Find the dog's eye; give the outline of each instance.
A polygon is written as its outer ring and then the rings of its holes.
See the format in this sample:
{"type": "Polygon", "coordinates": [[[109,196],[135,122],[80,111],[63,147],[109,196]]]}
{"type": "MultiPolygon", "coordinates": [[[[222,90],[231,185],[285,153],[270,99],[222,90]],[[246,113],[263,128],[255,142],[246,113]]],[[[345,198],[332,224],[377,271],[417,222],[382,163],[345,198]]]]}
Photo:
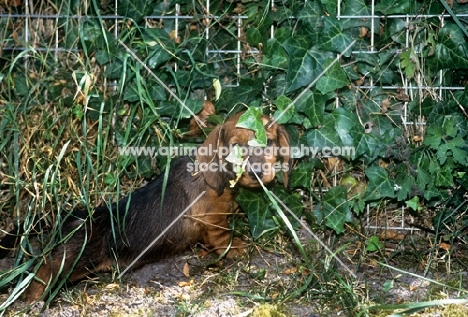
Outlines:
{"type": "Polygon", "coordinates": [[[272,139],[268,139],[267,142],[267,146],[272,146],[274,142],[272,139]]]}

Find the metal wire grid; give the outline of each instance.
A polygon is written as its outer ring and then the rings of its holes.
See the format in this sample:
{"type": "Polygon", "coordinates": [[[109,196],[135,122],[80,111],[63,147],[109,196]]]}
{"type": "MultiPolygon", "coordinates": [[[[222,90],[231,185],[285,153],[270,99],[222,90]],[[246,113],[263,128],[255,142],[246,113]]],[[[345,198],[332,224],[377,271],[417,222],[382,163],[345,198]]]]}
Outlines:
{"type": "MultiPolygon", "coordinates": [[[[57,61],[60,53],[80,52],[77,46],[65,47],[60,20],[65,19],[79,23],[83,19],[100,19],[117,39],[119,35],[119,25],[127,18],[117,14],[119,1],[115,0],[114,15],[103,15],[99,16],[65,15],[60,13],[50,14],[37,13],[33,12],[36,3],[40,5],[41,1],[30,0],[24,2],[24,14],[6,14],[0,13],[0,20],[5,27],[3,31],[0,31],[1,49],[6,52],[13,51],[15,55],[25,52],[23,56],[26,69],[29,63],[30,54],[27,52],[32,49],[36,52],[52,53],[57,61]],[[12,35],[6,36],[7,29],[14,30],[12,35]],[[44,33],[47,33],[47,41],[44,41],[44,33]],[[41,46],[46,42],[48,46],[41,46]],[[41,34],[38,33],[41,28],[41,34]]],[[[238,15],[230,17],[223,17],[212,15],[206,15],[202,18],[207,22],[202,33],[208,44],[216,34],[213,29],[219,19],[231,19],[237,28],[237,39],[233,38],[233,42],[230,48],[216,48],[209,44],[206,50],[207,60],[214,63],[230,61],[235,71],[232,77],[224,83],[226,87],[237,86],[241,73],[241,54],[258,54],[259,50],[243,50],[241,41],[243,21],[249,17],[242,15],[238,15]]],[[[145,17],[145,27],[154,28],[155,24],[151,21],[160,20],[173,22],[175,39],[178,39],[183,32],[180,27],[183,21],[187,23],[200,17],[180,14],[180,6],[176,5],[175,13],[171,15],[151,15],[145,17]]],[[[206,9],[209,13],[210,0],[206,0],[206,9]]],[[[177,63],[173,69],[177,71],[177,63]]]]}
{"type": "MultiPolygon", "coordinates": [[[[29,62],[27,51],[32,48],[37,52],[52,52],[56,60],[61,52],[78,52],[77,47],[65,47],[61,36],[60,19],[66,19],[79,21],[84,18],[89,19],[99,19],[112,22],[113,35],[118,39],[119,33],[119,26],[126,18],[117,14],[118,0],[115,0],[115,6],[114,15],[92,16],[53,14],[40,14],[32,12],[35,4],[42,3],[32,0],[24,2],[25,8],[25,14],[0,14],[0,20],[8,24],[15,24],[14,28],[19,30],[22,23],[24,28],[20,31],[15,45],[5,44],[12,39],[3,40],[2,51],[13,51],[18,54],[25,51],[24,60],[26,70],[29,62]],[[50,26],[54,32],[50,34],[49,46],[45,47],[39,45],[44,42],[37,38],[35,29],[38,25],[42,25],[46,31],[50,26]]],[[[248,54],[253,56],[261,52],[255,48],[243,49],[242,42],[243,23],[249,17],[241,15],[229,17],[237,26],[237,39],[234,39],[230,49],[218,48],[208,45],[206,52],[207,59],[216,62],[220,60],[231,60],[235,69],[235,73],[232,79],[224,83],[225,86],[237,86],[242,74],[242,67],[241,58],[242,54],[248,54]]],[[[444,21],[451,18],[449,14],[433,15],[393,15],[381,16],[375,14],[375,0],[370,1],[371,15],[351,16],[342,14],[342,0],[337,0],[337,19],[364,19],[370,21],[370,46],[365,49],[352,50],[352,54],[374,54],[378,53],[375,47],[375,29],[379,27],[380,19],[403,19],[407,25],[415,19],[438,18],[443,26],[444,21]]],[[[403,86],[379,86],[379,88],[387,90],[404,90],[411,100],[416,99],[415,93],[422,95],[425,91],[440,99],[444,90],[462,90],[466,88],[459,86],[453,87],[443,86],[443,74],[442,69],[439,73],[439,81],[437,86],[419,85],[413,85],[407,78],[403,78],[403,86]]],[[[386,220],[384,225],[379,225],[376,217],[371,217],[368,205],[367,212],[367,228],[372,229],[399,230],[416,230],[405,225],[405,209],[401,208],[400,214],[394,210],[390,212],[391,216],[386,220]]],[[[171,21],[174,25],[174,35],[177,40],[183,32],[180,27],[182,21],[188,21],[198,18],[192,15],[180,14],[180,6],[177,4],[174,15],[150,16],[145,17],[146,27],[154,27],[152,20],[171,21]]],[[[220,16],[205,15],[203,35],[208,44],[216,33],[215,26],[220,16]]],[[[408,102],[404,102],[402,120],[405,127],[424,125],[425,121],[415,122],[409,121],[407,115],[408,102]]],[[[377,88],[371,79],[368,84],[356,86],[355,89],[370,90],[377,88]]],[[[405,35],[406,47],[410,46],[410,31],[408,27],[405,35]]],[[[274,38],[275,27],[271,26],[269,37],[274,38]]],[[[206,12],[210,12],[210,0],[205,3],[206,12]]],[[[271,9],[275,8],[275,1],[271,1],[271,9]]],[[[422,83],[422,78],[416,78],[416,82],[422,83]]],[[[468,17],[468,14],[462,14],[457,17],[468,17]]],[[[174,72],[179,67],[175,63],[174,72]]]]}
{"type": "MultiPolygon", "coordinates": [[[[375,0],[371,0],[370,4],[371,14],[369,15],[350,16],[341,14],[342,10],[342,0],[337,0],[337,19],[362,19],[370,22],[371,26],[370,35],[370,46],[363,50],[353,50],[351,54],[374,54],[378,53],[375,47],[375,30],[380,27],[380,19],[400,19],[404,21],[407,26],[414,20],[423,20],[431,18],[439,18],[442,27],[446,19],[453,19],[450,15],[446,14],[434,15],[425,15],[421,14],[415,15],[389,15],[383,16],[375,14],[375,0]]],[[[442,100],[444,90],[464,90],[466,87],[458,86],[443,86],[443,71],[440,70],[438,76],[438,84],[434,86],[424,85],[420,74],[416,77],[415,81],[420,84],[414,85],[402,73],[403,79],[403,86],[379,86],[379,88],[386,90],[399,90],[403,89],[411,101],[419,98],[423,99],[424,92],[428,93],[435,99],[442,100]]],[[[369,205],[367,205],[367,211],[366,226],[368,229],[387,230],[394,230],[415,231],[420,230],[415,228],[407,226],[404,220],[408,218],[405,214],[405,207],[389,210],[385,210],[381,213],[371,214],[369,205]]],[[[408,119],[408,100],[403,105],[402,122],[406,130],[416,126],[416,128],[426,126],[422,117],[417,123],[408,119]]],[[[358,89],[371,91],[376,88],[371,78],[369,85],[359,85],[354,88],[358,89]]],[[[410,48],[410,29],[408,26],[405,33],[405,48],[410,48]]],[[[468,14],[460,14],[456,17],[468,17],[468,14]]]]}
{"type": "MultiPolygon", "coordinates": [[[[17,34],[19,42],[24,44],[9,45],[5,43],[1,45],[3,51],[13,50],[18,53],[32,48],[36,51],[54,52],[56,59],[59,52],[75,52],[78,48],[70,47],[64,47],[61,37],[61,28],[52,26],[59,26],[60,19],[82,20],[84,17],[80,15],[46,14],[40,14],[32,12],[35,0],[24,1],[25,9],[25,14],[0,14],[0,19],[9,21],[9,23],[18,25],[14,28],[19,29],[19,24],[23,23],[24,27],[17,34]],[[54,37],[53,41],[49,40],[50,45],[43,47],[39,45],[43,42],[33,38],[39,24],[46,30],[51,27],[54,32],[48,36],[54,37]]],[[[440,19],[442,26],[446,18],[451,18],[449,14],[433,15],[392,15],[384,16],[374,15],[375,0],[370,1],[371,15],[353,16],[342,15],[342,0],[337,0],[337,19],[363,19],[371,21],[370,40],[370,46],[365,50],[353,50],[352,54],[373,54],[378,53],[375,48],[375,29],[379,27],[379,20],[383,18],[390,19],[403,19],[408,26],[412,20],[417,19],[421,20],[436,17],[440,19]]],[[[237,25],[237,40],[233,40],[235,49],[228,49],[209,47],[206,51],[207,56],[225,56],[230,55],[229,59],[234,60],[237,78],[241,77],[241,54],[245,53],[253,55],[260,53],[258,49],[243,50],[241,40],[244,20],[249,17],[239,15],[231,17],[237,25]]],[[[437,96],[441,99],[443,90],[464,90],[462,86],[443,86],[443,71],[439,71],[439,82],[437,86],[420,85],[414,86],[405,78],[403,87],[389,86],[380,86],[381,89],[392,90],[404,89],[409,96],[413,97],[415,91],[431,90],[437,92],[437,96]]],[[[196,19],[191,15],[180,15],[179,5],[176,5],[175,15],[153,16],[145,17],[146,27],[152,27],[150,20],[173,20],[175,27],[174,31],[176,38],[180,36],[179,21],[196,19]]],[[[115,15],[93,16],[86,15],[87,19],[98,19],[115,22],[112,28],[115,38],[119,35],[119,25],[126,17],[117,15],[118,1],[115,0],[115,15]]],[[[207,14],[204,19],[206,20],[205,27],[203,34],[208,43],[213,35],[213,22],[222,17],[207,14]]],[[[362,85],[355,87],[359,89],[373,89],[377,87],[371,81],[369,85],[362,85]]],[[[407,120],[406,104],[404,110],[404,125],[416,124],[407,120]]],[[[406,47],[409,47],[410,29],[406,29],[406,47]]],[[[206,11],[210,13],[210,0],[206,0],[206,11]]],[[[274,27],[273,25],[269,36],[274,37],[274,27]]],[[[271,1],[271,8],[275,7],[275,1],[271,1]]],[[[460,14],[459,17],[468,17],[468,14],[460,14]]],[[[235,86],[239,83],[235,81],[231,84],[235,86]]],[[[420,78],[416,82],[423,82],[420,78]]]]}

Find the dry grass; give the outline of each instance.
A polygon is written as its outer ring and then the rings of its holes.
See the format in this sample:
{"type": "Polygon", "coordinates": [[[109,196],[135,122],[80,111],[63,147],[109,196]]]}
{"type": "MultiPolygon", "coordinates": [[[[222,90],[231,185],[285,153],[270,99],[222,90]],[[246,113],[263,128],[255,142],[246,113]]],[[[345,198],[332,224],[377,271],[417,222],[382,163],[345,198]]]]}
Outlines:
{"type": "MultiPolygon", "coordinates": [[[[158,105],[151,98],[150,87],[145,84],[145,73],[121,71],[115,81],[108,80],[105,75],[109,68],[101,66],[95,53],[88,55],[86,51],[74,51],[80,43],[78,36],[67,44],[65,40],[82,21],[70,19],[60,25],[53,19],[34,19],[30,29],[30,47],[25,47],[24,36],[25,18],[4,21],[0,35],[11,48],[25,48],[18,51],[3,50],[1,58],[0,103],[0,229],[7,231],[15,224],[39,215],[54,224],[60,211],[108,203],[118,199],[144,183],[144,179],[159,172],[159,163],[152,158],[137,160],[119,156],[117,148],[121,144],[144,145],[157,145],[179,137],[187,122],[177,116],[169,123],[161,119],[154,110],[158,105]],[[133,75],[139,83],[139,100],[134,103],[124,100],[121,87],[113,85],[133,75]],[[60,44],[66,52],[52,51],[56,31],[61,37],[60,44]]],[[[284,231],[260,242],[249,257],[239,262],[210,263],[193,261],[190,280],[181,273],[160,287],[157,282],[171,266],[167,261],[149,268],[153,286],[137,287],[131,279],[116,284],[112,275],[107,275],[97,284],[63,292],[60,301],[47,312],[57,314],[62,308],[85,315],[94,315],[104,310],[107,315],[119,316],[119,309],[137,298],[143,302],[128,314],[148,314],[166,309],[182,316],[215,311],[227,297],[232,306],[227,308],[238,314],[249,312],[254,316],[287,316],[303,307],[319,315],[383,315],[387,312],[366,311],[370,305],[451,298],[467,295],[466,275],[441,275],[466,271],[466,249],[442,250],[431,234],[398,232],[399,237],[383,238],[380,231],[367,231],[357,220],[346,235],[339,236],[326,233],[321,236],[360,276],[353,281],[313,242],[303,240],[303,248],[313,260],[306,265],[284,231]],[[365,250],[371,235],[380,236],[384,247],[376,252],[365,250]],[[415,289],[414,280],[424,280],[429,273],[431,282],[415,289]],[[388,290],[383,285],[392,280],[394,287],[388,290]],[[187,282],[187,286],[178,286],[179,281],[187,282]],[[410,275],[398,270],[405,270],[415,275],[410,275]]],[[[329,188],[341,182],[345,168],[342,161],[323,160],[325,170],[312,175],[314,188],[329,188]]],[[[371,224],[386,227],[396,226],[403,221],[400,210],[383,202],[375,207],[371,224]]],[[[448,305],[429,309],[416,316],[464,316],[467,312],[467,305],[448,305]]],[[[38,1],[32,11],[51,14],[61,11],[51,3],[38,1]]],[[[424,134],[424,125],[408,126],[408,135],[412,140],[424,134]]],[[[120,22],[117,27],[132,39],[134,35],[131,23],[120,22]]],[[[313,197],[303,196],[309,214],[322,192],[313,197]]],[[[0,13],[13,13],[15,9],[1,4],[0,13]]],[[[26,240],[22,246],[27,252],[33,249],[26,240]]],[[[19,256],[18,260],[25,262],[29,258],[28,254],[19,256]]],[[[116,26],[109,22],[108,31],[113,32],[116,26]]],[[[14,305],[11,315],[19,311],[14,305]]],[[[15,283],[6,283],[10,290],[15,283]]],[[[193,92],[187,93],[187,98],[192,98],[193,92]]],[[[80,14],[87,8],[78,8],[80,14]]],[[[364,177],[361,172],[358,177],[361,181],[364,177]]]]}

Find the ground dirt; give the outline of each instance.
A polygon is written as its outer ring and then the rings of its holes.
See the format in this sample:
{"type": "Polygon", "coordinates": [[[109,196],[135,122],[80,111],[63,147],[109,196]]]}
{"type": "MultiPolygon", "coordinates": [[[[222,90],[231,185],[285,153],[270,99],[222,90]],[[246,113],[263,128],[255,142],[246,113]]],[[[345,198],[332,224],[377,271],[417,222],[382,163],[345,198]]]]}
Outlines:
{"type": "MultiPolygon", "coordinates": [[[[248,295],[254,284],[273,283],[293,283],[294,276],[287,271],[291,266],[284,257],[267,252],[263,252],[245,262],[244,260],[226,260],[218,261],[214,256],[198,257],[192,253],[170,258],[146,265],[140,269],[127,273],[120,284],[112,281],[112,274],[102,274],[93,280],[84,281],[63,291],[57,300],[41,313],[43,303],[38,303],[24,315],[49,316],[198,316],[249,316],[262,302],[248,295]],[[254,275],[264,273],[264,277],[260,278],[254,275]]],[[[315,304],[300,300],[294,303],[282,304],[280,309],[289,311],[289,316],[314,316],[315,304]]],[[[26,305],[19,300],[8,313],[16,314],[26,305]]],[[[8,294],[2,294],[4,300],[8,294]]],[[[4,259],[3,266],[8,265],[4,259]]]]}
{"type": "MultiPolygon", "coordinates": [[[[424,277],[424,269],[410,251],[390,252],[387,258],[369,255],[365,258],[356,256],[352,252],[358,244],[349,244],[343,257],[346,266],[356,271],[357,279],[350,278],[348,273],[338,264],[334,268],[341,278],[348,276],[349,280],[340,282],[331,278],[328,283],[320,279],[326,274],[327,266],[323,265],[314,272],[301,265],[300,259],[289,252],[269,252],[256,247],[251,254],[240,260],[218,260],[212,255],[201,256],[198,250],[147,265],[137,270],[125,274],[119,283],[112,273],[101,274],[93,279],[81,282],[61,292],[58,298],[42,311],[43,303],[38,303],[26,312],[20,312],[26,305],[17,300],[6,315],[41,316],[237,316],[286,316],[290,317],[355,316],[360,311],[359,307],[346,310],[347,300],[354,297],[360,304],[391,304],[439,299],[445,296],[455,297],[458,293],[430,281],[439,281],[467,289],[467,273],[447,274],[447,266],[440,262],[424,277]],[[296,296],[290,295],[302,287],[311,273],[318,282],[313,282],[302,292],[296,296]],[[338,290],[343,287],[349,287],[350,297],[344,298],[338,290]],[[382,266],[381,261],[410,273],[399,272],[382,266]],[[362,262],[357,265],[358,257],[362,262]]],[[[326,254],[317,253],[317,260],[323,263],[328,262],[326,254]]],[[[2,262],[3,269],[12,263],[10,259],[2,262]]],[[[0,300],[5,300],[8,296],[4,290],[0,300]]],[[[444,316],[431,314],[422,316],[444,316]]]]}

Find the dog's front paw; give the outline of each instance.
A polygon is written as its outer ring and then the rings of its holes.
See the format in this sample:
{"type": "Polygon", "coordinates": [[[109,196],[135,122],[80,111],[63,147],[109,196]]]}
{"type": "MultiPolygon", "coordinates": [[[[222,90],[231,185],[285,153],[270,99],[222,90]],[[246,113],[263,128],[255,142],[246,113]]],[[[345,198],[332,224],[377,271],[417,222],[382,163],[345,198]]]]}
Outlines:
{"type": "Polygon", "coordinates": [[[43,295],[45,288],[45,286],[41,283],[34,281],[31,282],[31,283],[22,295],[21,300],[27,303],[31,303],[39,300],[39,298],[43,295]]]}
{"type": "MultiPolygon", "coordinates": [[[[248,246],[246,242],[239,238],[234,237],[230,246],[227,250],[225,257],[229,259],[237,258],[245,256],[247,252],[248,248],[247,249],[248,246]]],[[[224,254],[222,253],[226,252],[226,248],[220,249],[221,252],[217,252],[220,254],[224,254]]]]}

